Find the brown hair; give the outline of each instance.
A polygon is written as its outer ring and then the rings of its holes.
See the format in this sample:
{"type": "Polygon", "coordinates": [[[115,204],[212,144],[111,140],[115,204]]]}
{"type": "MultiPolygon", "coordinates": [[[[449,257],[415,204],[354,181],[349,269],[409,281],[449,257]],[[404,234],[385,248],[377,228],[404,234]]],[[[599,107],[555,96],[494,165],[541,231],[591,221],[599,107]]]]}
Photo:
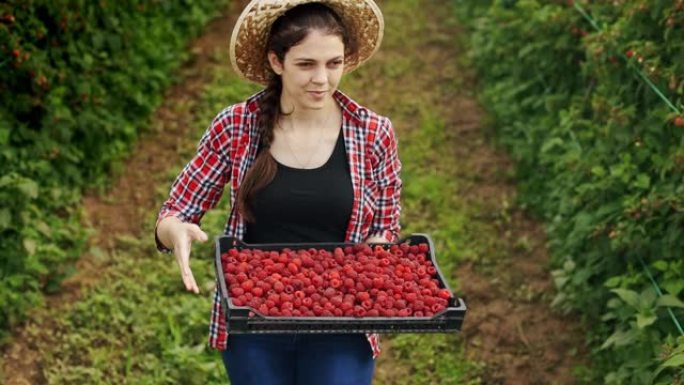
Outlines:
{"type": "MultiPolygon", "coordinates": [[[[274,52],[280,62],[284,62],[285,55],[290,48],[300,43],[313,30],[321,31],[327,34],[339,36],[342,40],[345,48],[345,56],[350,57],[357,53],[357,42],[353,41],[352,35],[347,31],[338,15],[328,7],[319,3],[307,3],[290,9],[276,20],[272,25],[264,57],[265,61],[268,52],[274,52]]],[[[252,207],[253,200],[256,193],[271,183],[275,176],[277,165],[269,150],[274,137],[273,129],[280,116],[284,114],[280,107],[280,98],[282,90],[282,81],[279,75],[271,72],[269,82],[259,103],[260,113],[258,124],[262,143],[262,147],[253,164],[247,173],[237,193],[237,211],[249,222],[255,222],[252,207]]]]}

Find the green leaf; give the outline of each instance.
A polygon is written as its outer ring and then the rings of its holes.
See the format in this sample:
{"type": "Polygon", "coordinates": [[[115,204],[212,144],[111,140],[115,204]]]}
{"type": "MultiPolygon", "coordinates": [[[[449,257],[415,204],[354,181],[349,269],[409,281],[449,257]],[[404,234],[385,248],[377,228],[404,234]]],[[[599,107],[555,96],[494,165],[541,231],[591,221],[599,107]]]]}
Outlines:
{"type": "Polygon", "coordinates": [[[627,345],[631,343],[636,339],[637,335],[637,329],[630,329],[626,331],[620,330],[618,329],[603,343],[600,349],[603,350],[612,346],[618,347],[627,345]]]}
{"type": "Polygon", "coordinates": [[[603,177],[606,175],[606,171],[603,167],[599,166],[593,166],[591,170],[592,174],[596,175],[598,177],[603,177]]]}
{"type": "Polygon", "coordinates": [[[0,127],[0,145],[6,145],[9,141],[10,134],[10,130],[6,128],[2,127],[0,127]]]}
{"type": "Polygon", "coordinates": [[[650,187],[650,178],[648,175],[644,174],[639,174],[636,179],[634,183],[635,186],[640,188],[647,189],[650,187]]]}
{"type": "Polygon", "coordinates": [[[617,277],[612,277],[605,282],[604,284],[605,286],[610,288],[619,286],[622,281],[622,277],[620,276],[615,276],[617,277]]]}
{"type": "Polygon", "coordinates": [[[625,289],[612,289],[611,291],[616,294],[626,303],[635,309],[639,309],[639,295],[634,291],[629,290],[625,289]]]}
{"type": "Polygon", "coordinates": [[[680,367],[684,366],[684,353],[680,353],[680,354],[675,355],[669,359],[660,366],[664,367],[680,367]]]}
{"type": "Polygon", "coordinates": [[[32,180],[28,179],[24,179],[19,183],[17,184],[17,188],[27,196],[31,199],[33,199],[37,198],[38,194],[38,184],[32,180]]]}
{"type": "Polygon", "coordinates": [[[666,291],[674,296],[678,296],[684,289],[684,280],[670,279],[672,280],[667,280],[660,285],[666,290],[666,291]]]}
{"type": "Polygon", "coordinates": [[[30,256],[31,255],[35,254],[35,253],[37,246],[36,241],[32,239],[23,239],[23,246],[30,256]]]}
{"type": "Polygon", "coordinates": [[[684,353],[680,353],[674,355],[658,367],[651,377],[651,384],[653,384],[655,380],[659,377],[660,373],[664,370],[671,367],[680,367],[684,366],[684,353]]]}
{"type": "Polygon", "coordinates": [[[657,294],[655,290],[652,286],[650,286],[642,292],[639,296],[640,309],[650,309],[654,307],[657,299],[657,294]]]}
{"type": "Polygon", "coordinates": [[[652,325],[657,319],[657,316],[652,314],[646,314],[638,313],[636,317],[637,322],[637,326],[639,329],[643,329],[648,326],[652,325]]]}
{"type": "Polygon", "coordinates": [[[52,235],[52,230],[49,225],[42,221],[40,221],[36,223],[36,227],[41,233],[47,237],[51,237],[52,235]]]}
{"type": "Polygon", "coordinates": [[[662,260],[655,261],[652,265],[654,268],[660,271],[666,271],[669,269],[669,265],[666,261],[662,260]]]}
{"type": "Polygon", "coordinates": [[[12,223],[11,218],[11,213],[9,209],[5,208],[1,209],[0,210],[0,230],[3,230],[11,227],[12,223]]]}
{"type": "Polygon", "coordinates": [[[660,307],[671,307],[684,308],[684,301],[682,301],[673,295],[669,294],[666,294],[657,299],[657,306],[660,307]]]}
{"type": "Polygon", "coordinates": [[[544,153],[548,152],[551,149],[556,146],[560,146],[564,145],[562,139],[555,137],[548,140],[542,145],[541,152],[544,153]]]}

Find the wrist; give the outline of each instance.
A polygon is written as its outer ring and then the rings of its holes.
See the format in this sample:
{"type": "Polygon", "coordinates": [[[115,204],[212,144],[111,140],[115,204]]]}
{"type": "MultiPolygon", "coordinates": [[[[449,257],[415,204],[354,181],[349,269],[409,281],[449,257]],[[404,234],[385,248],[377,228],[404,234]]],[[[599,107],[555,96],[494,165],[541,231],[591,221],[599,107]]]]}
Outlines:
{"type": "Polygon", "coordinates": [[[168,216],[163,218],[158,222],[156,229],[156,236],[161,245],[169,250],[173,250],[175,247],[176,239],[177,227],[183,223],[181,219],[173,215],[168,216]]]}

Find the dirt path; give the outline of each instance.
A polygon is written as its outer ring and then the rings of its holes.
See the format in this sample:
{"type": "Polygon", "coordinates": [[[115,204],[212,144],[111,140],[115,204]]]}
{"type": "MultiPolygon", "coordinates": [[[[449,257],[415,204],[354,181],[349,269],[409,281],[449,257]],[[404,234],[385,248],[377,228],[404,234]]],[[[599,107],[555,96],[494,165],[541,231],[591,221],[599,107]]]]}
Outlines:
{"type": "MultiPolygon", "coordinates": [[[[515,186],[510,178],[512,166],[506,155],[493,147],[485,126],[484,113],[473,97],[464,92],[456,95],[443,94],[441,100],[449,102],[442,107],[451,129],[450,135],[453,140],[454,156],[461,161],[470,178],[476,174],[477,179],[464,184],[464,188],[457,192],[467,205],[477,206],[481,216],[472,220],[488,222],[500,235],[499,241],[491,247],[491,258],[470,263],[459,268],[457,272],[461,292],[465,294],[469,308],[463,332],[468,357],[485,362],[487,366],[483,380],[487,384],[573,384],[572,370],[586,353],[581,348],[585,339],[576,317],[562,316],[551,311],[549,305],[555,291],[548,265],[549,261],[543,227],[519,209],[509,207],[515,198],[515,186]]],[[[435,63],[452,61],[464,53],[456,46],[428,47],[435,52],[435,63]]],[[[458,72],[464,90],[473,91],[476,86],[472,75],[462,66],[458,72]]],[[[449,30],[434,31],[456,36],[464,32],[453,25],[449,30]]],[[[444,20],[435,20],[433,26],[445,26],[444,20]]],[[[448,76],[436,83],[449,82],[448,76]]],[[[435,1],[447,7],[445,0],[435,1]]],[[[438,17],[440,12],[429,13],[438,17]]]]}
{"type": "MultiPolygon", "coordinates": [[[[160,184],[166,170],[174,162],[181,147],[189,145],[188,137],[194,128],[188,123],[192,121],[192,104],[210,78],[211,66],[226,65],[213,60],[215,49],[227,49],[229,36],[233,25],[246,0],[234,0],[224,15],[211,22],[204,34],[190,46],[193,57],[180,71],[181,82],[168,91],[163,105],[157,110],[152,118],[152,132],[140,140],[110,191],[100,195],[90,193],[84,199],[85,219],[95,231],[88,244],[105,255],[114,249],[118,240],[128,237],[149,238],[149,234],[141,234],[146,214],[155,209],[160,203],[155,199],[155,190],[160,184]]],[[[52,340],[53,321],[46,317],[44,309],[37,309],[28,316],[30,321],[15,332],[13,342],[4,349],[2,360],[2,373],[5,385],[44,384],[45,380],[42,374],[40,348],[52,340]]],[[[63,283],[63,292],[45,299],[47,308],[67,307],[79,299],[82,292],[97,283],[101,272],[107,265],[107,257],[86,254],[77,263],[77,273],[63,283]]]]}

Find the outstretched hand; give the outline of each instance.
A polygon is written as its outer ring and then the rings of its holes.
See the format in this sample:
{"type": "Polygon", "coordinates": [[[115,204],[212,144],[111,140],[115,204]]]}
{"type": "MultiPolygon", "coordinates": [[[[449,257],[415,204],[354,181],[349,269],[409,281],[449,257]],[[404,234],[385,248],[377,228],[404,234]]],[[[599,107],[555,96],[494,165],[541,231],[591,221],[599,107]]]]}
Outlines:
{"type": "Polygon", "coordinates": [[[174,224],[174,228],[172,232],[173,236],[173,248],[176,259],[180,269],[182,279],[185,286],[186,290],[199,294],[199,289],[190,266],[190,254],[192,242],[197,241],[204,242],[208,240],[207,234],[200,229],[195,223],[184,223],[180,221],[174,224]]]}

